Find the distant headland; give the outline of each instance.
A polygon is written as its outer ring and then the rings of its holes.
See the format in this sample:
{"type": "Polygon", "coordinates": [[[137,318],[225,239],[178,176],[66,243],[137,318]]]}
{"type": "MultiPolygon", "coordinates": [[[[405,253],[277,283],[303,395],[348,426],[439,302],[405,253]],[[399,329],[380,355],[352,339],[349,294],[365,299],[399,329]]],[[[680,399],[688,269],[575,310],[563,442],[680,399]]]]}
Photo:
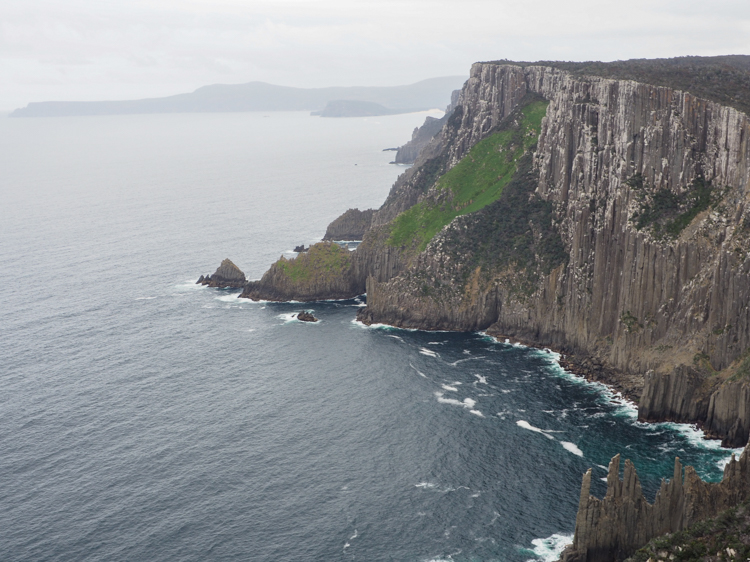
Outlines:
{"type": "Polygon", "coordinates": [[[461,88],[468,76],[449,76],[428,79],[407,85],[384,87],[348,87],[300,88],[281,86],[256,81],[243,84],[215,84],[202,87],[192,92],[165,97],[134,100],[104,101],[48,101],[31,103],[10,113],[8,117],[42,117],[172,113],[242,112],[255,111],[310,111],[323,116],[347,117],[352,116],[397,114],[445,107],[449,102],[453,91],[461,88]]]}

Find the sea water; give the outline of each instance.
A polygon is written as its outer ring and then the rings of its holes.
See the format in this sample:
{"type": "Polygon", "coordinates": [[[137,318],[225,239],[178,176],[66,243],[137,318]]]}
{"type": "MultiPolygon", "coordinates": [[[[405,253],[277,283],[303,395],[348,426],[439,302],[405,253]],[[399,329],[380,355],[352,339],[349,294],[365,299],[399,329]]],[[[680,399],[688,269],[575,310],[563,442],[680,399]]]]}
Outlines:
{"type": "Polygon", "coordinates": [[[0,118],[0,260],[3,279],[0,305],[0,550],[2,560],[80,560],[427,561],[496,561],[553,560],[572,535],[582,474],[593,467],[593,494],[604,494],[607,462],[617,452],[634,461],[649,499],[663,477],[671,475],[675,455],[710,479],[717,480],[728,453],[687,426],[638,424],[634,408],[599,385],[587,383],[559,368],[555,353],[501,343],[480,333],[433,333],[364,326],[354,320],[365,299],[307,304],[258,303],[237,299],[237,292],[196,286],[194,281],[228,256],[252,279],[296,245],[318,241],[330,221],[350,207],[378,207],[402,168],[389,164],[394,154],[381,149],[404,143],[426,114],[326,120],[298,112],[14,119],[0,118]],[[293,318],[302,309],[311,309],[321,321],[309,325],[293,318]]]}

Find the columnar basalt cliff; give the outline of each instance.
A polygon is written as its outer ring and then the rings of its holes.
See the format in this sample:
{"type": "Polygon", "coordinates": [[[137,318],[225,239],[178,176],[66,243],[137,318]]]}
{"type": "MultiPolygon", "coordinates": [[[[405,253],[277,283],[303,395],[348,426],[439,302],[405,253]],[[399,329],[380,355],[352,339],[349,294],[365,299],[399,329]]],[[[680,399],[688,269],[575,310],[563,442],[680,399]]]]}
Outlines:
{"type": "MultiPolygon", "coordinates": [[[[721,387],[724,372],[750,345],[750,217],[747,212],[750,151],[748,117],[737,110],[672,89],[634,82],[579,76],[549,67],[477,64],[455,110],[462,120],[442,154],[450,169],[531,91],[550,100],[529,173],[535,175],[534,195],[554,208],[551,223],[566,250],[565,262],[547,261],[537,247],[534,261],[513,257],[487,267],[483,254],[484,237],[474,237],[474,249],[459,239],[477,223],[491,224],[493,219],[479,216],[501,213],[502,199],[475,214],[458,218],[435,237],[411,267],[387,283],[372,279],[368,285],[368,308],[361,311],[361,320],[427,329],[486,329],[495,334],[587,354],[620,371],[649,376],[644,387],[644,419],[698,422],[733,446],[748,441],[747,403],[736,397],[744,394],[721,387]],[[655,397],[670,376],[676,377],[666,402],[655,397]]],[[[538,241],[547,231],[546,225],[530,218],[528,232],[538,241]]]]}
{"type": "Polygon", "coordinates": [[[619,479],[620,455],[615,456],[609,464],[606,495],[602,500],[590,495],[592,472],[590,468],[583,478],[573,544],[563,553],[561,560],[565,562],[613,562],[625,559],[654,537],[683,530],[696,523],[716,516],[750,498],[750,454],[747,446],[738,460],[733,456],[725,468],[722,481],[718,483],[703,482],[693,468],[688,465],[683,472],[679,457],[675,459],[674,472],[671,481],[663,481],[652,505],[644,496],[635,468],[629,460],[625,461],[623,480],[619,479]]]}
{"type": "Polygon", "coordinates": [[[711,434],[722,437],[727,445],[745,444],[750,428],[750,365],[740,368],[750,346],[750,121],[742,111],[669,87],[588,75],[543,64],[477,63],[440,132],[420,151],[414,166],[399,177],[382,207],[373,213],[360,246],[335,270],[318,267],[309,254],[275,264],[261,282],[250,283],[242,296],[279,300],[306,300],[350,297],[368,291],[368,306],[360,311],[359,320],[422,329],[479,330],[592,358],[606,372],[627,374],[633,380],[631,396],[641,394],[641,419],[698,422],[711,434]]]}

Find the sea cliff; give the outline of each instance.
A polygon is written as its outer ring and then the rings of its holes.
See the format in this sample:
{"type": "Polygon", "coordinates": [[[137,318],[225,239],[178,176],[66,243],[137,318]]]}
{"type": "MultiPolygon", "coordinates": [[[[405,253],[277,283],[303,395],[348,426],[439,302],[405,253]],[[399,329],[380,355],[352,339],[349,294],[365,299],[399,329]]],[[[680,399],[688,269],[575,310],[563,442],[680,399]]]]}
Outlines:
{"type": "MultiPolygon", "coordinates": [[[[280,259],[259,282],[247,283],[241,297],[271,300],[310,300],[351,297],[367,292],[367,305],[356,315],[359,321],[427,330],[485,330],[493,336],[561,350],[575,371],[610,384],[639,402],[639,420],[696,423],[726,446],[744,446],[750,433],[750,124],[744,100],[750,93],[750,74],[747,56],[612,63],[512,63],[508,61],[476,63],[439,131],[419,149],[414,165],[399,177],[382,206],[370,214],[351,210],[332,223],[329,232],[361,232],[362,244],[351,254],[325,242],[293,260],[280,259]]],[[[619,458],[612,461],[605,500],[589,497],[585,475],[575,540],[566,560],[587,561],[621,559],[660,533],[675,531],[748,498],[748,452],[728,466],[722,484],[705,484],[688,468],[683,479],[678,461],[672,481],[664,485],[653,506],[643,498],[633,466],[626,463],[625,481],[618,480],[619,458]]]]}
{"type": "Polygon", "coordinates": [[[298,257],[300,271],[313,268],[295,280],[279,274],[277,266],[242,296],[279,299],[346,298],[367,291],[369,304],[359,314],[360,321],[423,329],[480,330],[588,358],[608,372],[631,378],[631,396],[641,397],[641,418],[648,421],[671,420],[697,423],[729,445],[744,445],[750,433],[750,385],[741,364],[750,346],[750,218],[748,202],[750,174],[750,121],[742,111],[678,89],[635,81],[587,75],[546,64],[476,63],[441,130],[421,150],[414,165],[397,180],[382,207],[365,218],[349,210],[331,228],[364,218],[361,245],[336,272],[315,273],[311,258],[298,257]]]}

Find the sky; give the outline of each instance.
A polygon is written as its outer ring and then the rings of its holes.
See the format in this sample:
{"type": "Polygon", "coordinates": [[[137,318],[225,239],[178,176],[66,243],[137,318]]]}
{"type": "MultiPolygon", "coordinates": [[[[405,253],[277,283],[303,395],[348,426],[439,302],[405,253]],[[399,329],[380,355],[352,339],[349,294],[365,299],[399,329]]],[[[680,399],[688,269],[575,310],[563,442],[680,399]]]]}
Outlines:
{"type": "Polygon", "coordinates": [[[576,0],[396,0],[1,0],[0,5],[0,110],[11,110],[33,101],[131,99],[162,96],[192,91],[205,84],[259,81],[299,87],[399,85],[437,76],[467,75],[473,62],[487,60],[609,60],[697,55],[750,54],[750,0],[576,0]]]}

